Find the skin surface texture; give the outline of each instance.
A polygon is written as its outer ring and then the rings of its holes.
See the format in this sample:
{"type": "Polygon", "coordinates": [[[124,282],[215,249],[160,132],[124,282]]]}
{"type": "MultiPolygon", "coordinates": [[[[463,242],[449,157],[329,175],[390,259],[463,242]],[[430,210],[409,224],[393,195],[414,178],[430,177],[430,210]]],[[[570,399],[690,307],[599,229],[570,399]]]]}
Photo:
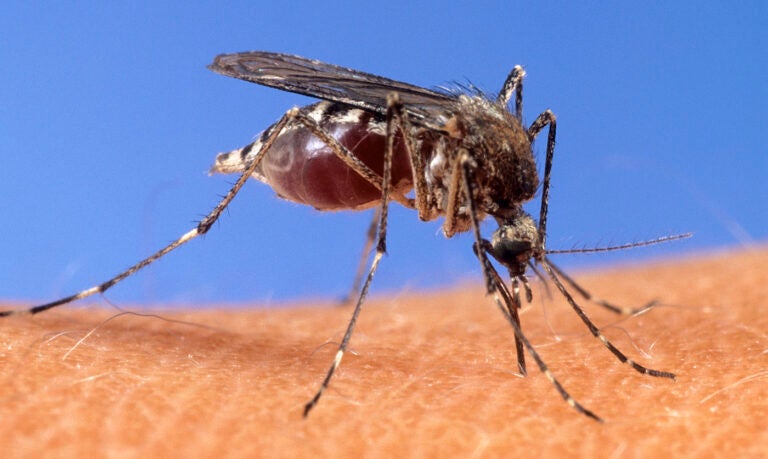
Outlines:
{"type": "Polygon", "coordinates": [[[621,305],[638,306],[657,298],[662,304],[642,315],[626,318],[580,301],[607,337],[638,363],[677,374],[676,381],[645,376],[618,362],[589,332],[554,289],[549,297],[539,282],[534,282],[534,303],[520,311],[523,330],[572,397],[607,420],[602,425],[580,414],[566,404],[529,357],[526,378],[517,375],[513,332],[479,283],[447,287],[437,292],[374,294],[364,308],[348,352],[327,392],[306,420],[302,418],[303,407],[316,390],[333,358],[352,309],[323,302],[273,309],[250,307],[163,312],[156,316],[121,315],[110,307],[65,307],[34,316],[14,316],[0,320],[0,442],[4,456],[281,457],[515,457],[761,457],[768,451],[768,362],[768,251],[765,247],[717,252],[596,272],[572,273],[592,293],[621,305]]]}

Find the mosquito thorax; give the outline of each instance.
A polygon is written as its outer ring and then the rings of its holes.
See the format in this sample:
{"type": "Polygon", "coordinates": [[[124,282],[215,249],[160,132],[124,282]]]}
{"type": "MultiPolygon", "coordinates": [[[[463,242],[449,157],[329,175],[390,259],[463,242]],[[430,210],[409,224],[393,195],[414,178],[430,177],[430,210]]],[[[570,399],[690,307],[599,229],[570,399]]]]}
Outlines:
{"type": "Polygon", "coordinates": [[[478,165],[476,177],[481,205],[485,205],[488,213],[507,219],[508,215],[499,214],[498,210],[514,208],[520,204],[533,198],[539,186],[539,180],[530,138],[527,131],[516,117],[503,105],[482,96],[464,96],[459,98],[458,107],[451,122],[455,133],[461,133],[461,147],[469,151],[478,165]]]}
{"type": "Polygon", "coordinates": [[[540,243],[539,233],[534,220],[529,214],[521,212],[515,218],[499,221],[499,228],[492,234],[490,254],[511,271],[509,272],[514,276],[524,274],[527,264],[532,258],[536,258],[540,243]]]}

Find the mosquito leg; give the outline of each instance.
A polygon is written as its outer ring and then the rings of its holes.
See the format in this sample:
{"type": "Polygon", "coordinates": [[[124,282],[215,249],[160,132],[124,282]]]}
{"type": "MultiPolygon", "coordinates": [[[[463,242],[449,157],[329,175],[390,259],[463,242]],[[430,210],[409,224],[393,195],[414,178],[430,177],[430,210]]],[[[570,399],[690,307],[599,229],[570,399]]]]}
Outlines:
{"type": "Polygon", "coordinates": [[[539,217],[539,225],[538,230],[542,251],[546,246],[546,226],[548,211],[548,203],[550,187],[551,172],[554,153],[556,133],[556,117],[551,111],[547,110],[541,113],[528,129],[528,136],[532,141],[545,126],[549,125],[548,139],[543,182],[541,200],[541,205],[539,217]]]}
{"type": "Polygon", "coordinates": [[[434,196],[426,180],[424,172],[426,168],[423,157],[418,149],[414,141],[413,131],[402,103],[398,102],[392,106],[393,116],[401,132],[410,161],[414,186],[415,200],[415,208],[417,209],[419,217],[422,221],[431,221],[437,217],[437,212],[434,203],[434,196]]]}
{"type": "Polygon", "coordinates": [[[514,91],[515,95],[515,115],[518,120],[522,122],[522,112],[523,108],[522,89],[523,91],[522,83],[525,76],[525,70],[519,65],[514,67],[508,76],[497,98],[498,102],[506,106],[511,98],[514,91]]]}
{"type": "MultiPolygon", "coordinates": [[[[509,290],[491,263],[487,263],[486,267],[496,281],[497,291],[503,298],[506,308],[502,310],[509,321],[514,322],[521,329],[521,324],[519,315],[520,303],[519,288],[518,290],[516,279],[513,280],[513,287],[514,295],[510,294],[509,290]]],[[[524,377],[527,373],[524,350],[524,345],[519,336],[515,333],[515,344],[519,370],[524,377]]]]}
{"type": "Polygon", "coordinates": [[[44,304],[32,307],[27,309],[0,311],[0,317],[26,313],[35,314],[97,294],[103,293],[115,285],[136,272],[161,258],[168,253],[197,237],[206,233],[237,194],[251,176],[266,153],[271,147],[277,137],[287,124],[293,120],[296,116],[298,109],[291,109],[276,124],[272,133],[263,144],[261,149],[246,168],[237,181],[212,211],[193,229],[189,231],[173,242],[114,277],[100,284],[81,291],[75,294],[44,304]]]}
{"type": "Polygon", "coordinates": [[[572,308],[587,326],[591,333],[597,338],[622,362],[630,366],[640,373],[658,377],[663,377],[675,380],[675,375],[669,372],[651,369],[643,366],[630,359],[610,342],[600,331],[598,327],[592,322],[583,310],[575,301],[566,289],[555,272],[546,259],[543,259],[541,264],[558,289],[568,302],[572,308]]]}
{"type": "MultiPolygon", "coordinates": [[[[514,294],[511,294],[508,288],[488,258],[483,261],[478,254],[478,250],[487,250],[492,245],[487,240],[482,239],[479,247],[477,243],[473,244],[473,250],[481,263],[486,263],[482,273],[487,273],[493,278],[496,292],[502,296],[506,307],[502,309],[502,313],[506,316],[508,320],[513,320],[520,326],[519,310],[521,306],[520,300],[519,289],[517,285],[517,279],[513,279],[513,288],[514,294]]],[[[515,336],[515,344],[518,362],[518,367],[522,375],[527,375],[523,345],[518,336],[515,336]]]]}
{"type": "Polygon", "coordinates": [[[466,155],[462,159],[464,184],[467,191],[471,219],[477,247],[476,253],[481,263],[481,268],[489,288],[488,293],[492,294],[497,305],[513,328],[516,339],[527,349],[541,371],[555,387],[558,392],[568,404],[579,412],[599,422],[604,422],[601,418],[573,399],[550,371],[545,363],[533,346],[523,333],[519,321],[519,316],[513,316],[509,311],[516,308],[509,306],[510,297],[509,290],[497,288],[500,283],[498,273],[493,268],[484,252],[489,243],[481,237],[475,205],[472,195],[473,179],[474,161],[466,155]]]}
{"type": "MultiPolygon", "coordinates": [[[[465,166],[461,162],[466,161],[475,162],[466,153],[455,160],[451,173],[451,177],[448,189],[448,197],[443,226],[443,232],[447,238],[452,237],[457,231],[458,222],[460,218],[462,188],[466,186],[466,180],[462,181],[462,170],[465,166]],[[468,159],[462,159],[464,155],[468,159]]],[[[491,291],[491,285],[487,283],[489,294],[491,291]]],[[[478,241],[481,239],[478,231],[476,239],[478,241]]],[[[487,258],[482,250],[482,257],[487,258]]],[[[491,279],[485,279],[489,282],[491,279]]],[[[472,201],[471,197],[468,201],[472,201]]]]}
{"type": "Polygon", "coordinates": [[[393,93],[388,96],[387,124],[386,129],[386,145],[381,186],[382,194],[379,214],[378,231],[378,237],[375,253],[356,305],[334,359],[320,387],[314,396],[304,407],[303,416],[306,417],[319,400],[327,388],[334,373],[340,364],[345,353],[364,302],[367,296],[370,286],[379,264],[386,251],[386,235],[392,163],[396,125],[393,121],[394,115],[394,106],[399,105],[397,94],[393,93]]]}
{"type": "Polygon", "coordinates": [[[313,397],[304,407],[303,416],[307,417],[309,413],[319,401],[322,395],[327,388],[334,373],[340,364],[344,354],[347,348],[363,303],[368,293],[370,285],[379,263],[385,252],[381,251],[377,248],[371,266],[351,318],[349,322],[343,338],[337,351],[332,364],[327,373],[320,387],[313,397]]]}
{"type": "Polygon", "coordinates": [[[546,297],[549,299],[553,298],[549,284],[544,277],[535,264],[529,261],[528,264],[529,268],[533,271],[536,276],[540,280],[545,292],[546,297]]]}
{"type": "Polygon", "coordinates": [[[368,259],[376,236],[376,232],[379,220],[380,209],[378,207],[374,212],[374,213],[366,234],[366,240],[361,255],[351,289],[349,291],[342,300],[340,304],[346,304],[351,301],[353,297],[357,294],[360,288],[367,264],[368,259]]]}
{"type": "MultiPolygon", "coordinates": [[[[520,325],[508,317],[508,321],[512,326],[516,337],[520,339],[527,350],[536,363],[540,370],[555,387],[558,392],[567,403],[577,411],[599,422],[604,422],[603,419],[590,410],[586,408],[578,402],[569,394],[558,380],[553,375],[546,364],[522,331],[520,325]]],[[[494,299],[498,306],[503,310],[504,308],[498,296],[494,294],[494,299]]]]}
{"type": "Polygon", "coordinates": [[[623,315],[634,315],[642,313],[654,307],[658,302],[657,300],[653,300],[638,308],[632,308],[623,306],[619,306],[606,300],[604,300],[594,296],[581,286],[572,278],[549,260],[547,262],[554,272],[581,295],[585,299],[605,308],[615,313],[623,315]]]}

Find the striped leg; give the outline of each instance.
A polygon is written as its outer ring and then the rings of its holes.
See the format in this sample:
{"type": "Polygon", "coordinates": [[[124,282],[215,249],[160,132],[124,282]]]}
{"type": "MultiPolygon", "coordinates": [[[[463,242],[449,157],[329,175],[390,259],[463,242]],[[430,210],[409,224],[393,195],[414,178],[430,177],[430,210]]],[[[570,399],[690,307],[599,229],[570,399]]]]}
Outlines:
{"type": "Polygon", "coordinates": [[[234,198],[256,169],[259,163],[271,147],[275,140],[285,127],[297,117],[300,112],[295,108],[290,110],[275,124],[275,128],[253,160],[246,168],[237,181],[212,211],[195,227],[170,244],[110,279],[100,284],[81,291],[75,294],[44,304],[25,309],[0,311],[0,317],[18,314],[35,314],[85,298],[102,293],[143,268],[158,260],[168,253],[207,232],[234,198]]]}
{"type": "Polygon", "coordinates": [[[497,305],[507,319],[514,331],[516,339],[527,349],[541,371],[555,387],[558,392],[569,405],[579,412],[599,422],[604,422],[601,418],[575,400],[549,370],[546,364],[524,334],[519,322],[519,318],[514,317],[509,311],[513,307],[508,306],[509,294],[508,290],[498,288],[499,282],[499,277],[488,260],[485,248],[489,244],[481,237],[477,215],[476,204],[472,198],[474,183],[473,179],[474,161],[467,156],[461,159],[463,167],[463,179],[468,198],[467,202],[470,210],[470,214],[477,247],[476,253],[481,264],[481,268],[486,279],[486,284],[489,289],[488,293],[492,294],[497,305]]]}
{"type": "Polygon", "coordinates": [[[651,376],[675,379],[675,375],[669,372],[651,369],[641,365],[630,359],[614,345],[602,334],[597,326],[591,321],[582,308],[578,305],[557,276],[547,260],[545,258],[541,260],[541,264],[558,289],[568,302],[571,307],[587,326],[593,336],[600,340],[621,362],[626,364],[642,374],[646,374],[651,376]]]}
{"type": "Polygon", "coordinates": [[[304,407],[303,415],[305,418],[318,402],[328,386],[334,373],[339,366],[346,351],[363,304],[367,296],[371,284],[378,267],[379,263],[386,252],[386,235],[392,164],[395,137],[397,127],[395,123],[396,111],[400,105],[397,95],[393,93],[388,98],[386,138],[386,148],[384,160],[383,175],[381,183],[382,196],[378,214],[378,237],[375,254],[370,267],[351,318],[333,361],[319,389],[308,403],[304,407]]]}

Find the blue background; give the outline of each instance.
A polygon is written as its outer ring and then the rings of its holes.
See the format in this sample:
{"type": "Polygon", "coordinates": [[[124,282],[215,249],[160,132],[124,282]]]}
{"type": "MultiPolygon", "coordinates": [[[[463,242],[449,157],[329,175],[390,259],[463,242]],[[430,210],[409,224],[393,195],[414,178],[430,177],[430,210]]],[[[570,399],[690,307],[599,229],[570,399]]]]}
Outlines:
{"type": "MultiPolygon", "coordinates": [[[[767,8],[765,2],[674,2],[666,6],[577,2],[474,2],[471,7],[445,2],[324,2],[223,2],[163,4],[156,2],[79,2],[6,4],[0,17],[0,216],[0,298],[31,302],[51,300],[101,282],[184,233],[217,202],[235,178],[205,175],[217,152],[243,146],[290,107],[311,102],[307,98],[219,76],[204,68],[216,54],[257,49],[294,53],[425,86],[468,81],[494,94],[514,64],[526,67],[525,113],[528,123],[548,107],[559,119],[549,223],[549,248],[566,248],[628,242],[693,230],[695,237],[687,241],[602,255],[559,255],[557,261],[569,268],[631,262],[765,241],[768,234],[768,158],[764,131],[768,112],[767,8]]],[[[268,187],[252,181],[210,232],[109,292],[107,297],[120,304],[240,302],[274,303],[304,297],[336,298],[347,291],[363,244],[369,213],[323,213],[276,198],[268,187]]],[[[391,218],[389,250],[373,287],[373,293],[437,288],[480,277],[469,234],[446,241],[438,230],[440,222],[420,223],[413,212],[398,207],[391,218]]],[[[543,159],[545,142],[536,143],[537,158],[543,159]]]]}

